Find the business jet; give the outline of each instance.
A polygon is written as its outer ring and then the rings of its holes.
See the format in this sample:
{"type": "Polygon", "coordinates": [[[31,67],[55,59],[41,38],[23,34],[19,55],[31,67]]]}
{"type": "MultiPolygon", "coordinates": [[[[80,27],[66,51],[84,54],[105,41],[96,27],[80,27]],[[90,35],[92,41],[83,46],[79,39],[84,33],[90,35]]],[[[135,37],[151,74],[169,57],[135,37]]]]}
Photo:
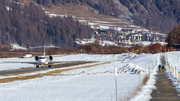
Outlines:
{"type": "MultiPolygon", "coordinates": [[[[60,47],[51,46],[47,46],[43,45],[45,46],[31,47],[29,47],[33,49],[36,48],[44,48],[44,52],[43,56],[35,56],[35,61],[36,61],[38,62],[33,62],[31,63],[36,65],[36,68],[40,68],[39,67],[44,65],[48,65],[48,68],[51,68],[51,65],[55,63],[63,63],[61,62],[53,62],[53,56],[51,56],[51,55],[47,57],[46,55],[45,57],[45,49],[48,48],[58,48],[60,47]]],[[[30,63],[30,62],[29,61],[29,63],[30,63]]]]}
{"type": "Polygon", "coordinates": [[[56,63],[62,63],[67,61],[54,61],[53,63],[53,56],[49,55],[51,56],[46,56],[45,53],[45,49],[48,48],[58,48],[60,47],[51,46],[47,46],[43,45],[45,46],[31,47],[30,46],[31,49],[38,48],[44,48],[44,52],[43,56],[35,56],[35,61],[37,62],[13,62],[16,63],[23,63],[32,64],[36,65],[36,68],[43,67],[44,65],[48,65],[48,68],[51,68],[52,65],[56,63]]]}

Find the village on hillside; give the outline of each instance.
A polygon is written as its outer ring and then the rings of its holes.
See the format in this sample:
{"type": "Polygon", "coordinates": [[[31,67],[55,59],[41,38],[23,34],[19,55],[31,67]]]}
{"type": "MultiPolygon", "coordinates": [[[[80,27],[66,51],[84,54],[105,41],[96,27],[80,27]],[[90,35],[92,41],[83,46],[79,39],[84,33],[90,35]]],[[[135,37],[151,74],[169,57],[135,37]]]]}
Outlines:
{"type": "Polygon", "coordinates": [[[144,41],[153,42],[165,42],[166,36],[165,34],[161,34],[159,33],[146,31],[142,30],[132,29],[125,28],[120,30],[120,31],[108,29],[103,29],[98,25],[91,25],[91,27],[93,30],[91,37],[96,39],[99,38],[100,40],[104,40],[114,42],[118,44],[118,43],[129,42],[140,42],[144,41]]]}

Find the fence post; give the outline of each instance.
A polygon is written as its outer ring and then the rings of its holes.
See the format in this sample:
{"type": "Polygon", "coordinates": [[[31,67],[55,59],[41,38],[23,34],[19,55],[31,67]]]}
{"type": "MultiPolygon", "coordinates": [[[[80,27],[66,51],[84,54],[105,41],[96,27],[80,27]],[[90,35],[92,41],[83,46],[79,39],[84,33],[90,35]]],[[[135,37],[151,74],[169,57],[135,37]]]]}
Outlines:
{"type": "Polygon", "coordinates": [[[116,101],[118,101],[117,90],[117,66],[115,66],[115,83],[116,95],[116,101]]]}
{"type": "Polygon", "coordinates": [[[146,64],[145,66],[145,76],[146,74],[146,64]]]}
{"type": "Polygon", "coordinates": [[[150,77],[150,66],[148,69],[149,75],[150,77]]]}
{"type": "Polygon", "coordinates": [[[175,68],[174,66],[173,70],[174,78],[175,76],[175,68]]]}
{"type": "Polygon", "coordinates": [[[178,82],[179,80],[178,69],[176,68],[177,69],[176,71],[176,75],[178,82]]]}

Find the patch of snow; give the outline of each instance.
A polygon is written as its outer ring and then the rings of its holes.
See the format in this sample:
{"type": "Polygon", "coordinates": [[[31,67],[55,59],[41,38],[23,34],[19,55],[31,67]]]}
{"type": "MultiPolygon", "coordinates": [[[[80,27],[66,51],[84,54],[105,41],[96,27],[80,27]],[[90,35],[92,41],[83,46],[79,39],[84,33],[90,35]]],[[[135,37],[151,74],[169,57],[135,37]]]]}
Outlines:
{"type": "Polygon", "coordinates": [[[28,48],[21,46],[17,45],[19,44],[13,43],[15,44],[11,43],[11,46],[12,50],[20,50],[18,49],[24,50],[28,50],[28,48]]]}
{"type": "Polygon", "coordinates": [[[45,13],[51,17],[67,17],[67,15],[63,15],[55,14],[45,13]]]}
{"type": "Polygon", "coordinates": [[[138,44],[142,44],[144,46],[150,46],[148,45],[153,44],[158,43],[162,45],[163,46],[168,44],[165,42],[154,42],[144,41],[140,41],[138,42],[121,42],[124,44],[129,45],[133,45],[133,44],[137,45],[138,44]]]}
{"type": "Polygon", "coordinates": [[[8,11],[12,10],[12,8],[8,7],[7,5],[6,8],[8,11]]]}
{"type": "MultiPolygon", "coordinates": [[[[77,39],[76,42],[77,44],[84,45],[90,43],[94,43],[96,39],[92,38],[93,39],[82,39],[84,40],[77,39]]],[[[103,40],[105,41],[99,40],[99,44],[103,46],[107,45],[111,45],[118,46],[116,43],[109,41],[107,41],[103,40]]]]}

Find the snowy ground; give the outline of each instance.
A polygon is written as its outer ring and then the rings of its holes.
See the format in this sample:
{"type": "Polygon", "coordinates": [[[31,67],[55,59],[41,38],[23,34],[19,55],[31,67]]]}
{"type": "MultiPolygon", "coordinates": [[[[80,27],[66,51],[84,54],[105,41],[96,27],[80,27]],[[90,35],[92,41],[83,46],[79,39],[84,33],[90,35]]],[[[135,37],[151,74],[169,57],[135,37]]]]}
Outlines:
{"type": "MultiPolygon", "coordinates": [[[[167,45],[167,43],[165,42],[153,42],[145,41],[142,41],[138,42],[123,42],[121,43],[127,46],[125,47],[132,47],[130,46],[135,45],[138,44],[136,45],[140,44],[138,45],[148,46],[152,44],[158,43],[162,45],[163,46],[167,45]]],[[[84,45],[90,43],[94,43],[96,39],[92,38],[93,39],[84,39],[82,40],[78,39],[77,38],[76,43],[80,45],[84,45]]],[[[105,41],[103,41],[99,40],[100,43],[98,43],[102,46],[109,45],[117,46],[121,46],[115,43],[116,42],[108,41],[103,40],[105,41]]]]}
{"type": "MultiPolygon", "coordinates": [[[[82,45],[90,43],[94,43],[96,39],[92,38],[93,39],[82,39],[84,40],[77,39],[76,42],[77,44],[82,45]]],[[[102,46],[109,45],[118,46],[115,42],[109,41],[103,41],[99,40],[100,43],[98,43],[102,46]]]]}
{"type": "MultiPolygon", "coordinates": [[[[151,91],[155,88],[153,85],[155,82],[155,76],[157,68],[154,68],[159,65],[160,61],[160,56],[163,54],[139,54],[139,55],[131,53],[126,53],[122,54],[118,54],[114,55],[115,54],[105,55],[90,55],[84,54],[63,56],[59,55],[54,58],[55,61],[99,61],[98,63],[110,62],[108,63],[94,66],[87,68],[72,70],[59,73],[64,75],[52,76],[45,76],[41,78],[31,79],[22,81],[18,81],[7,83],[0,83],[0,92],[4,92],[0,94],[0,100],[3,101],[25,101],[23,100],[32,101],[90,101],[115,101],[115,86],[114,67],[117,66],[118,70],[117,84],[118,92],[118,99],[124,99],[132,94],[140,83],[145,75],[149,75],[150,72],[150,78],[146,86],[141,87],[141,91],[135,96],[130,101],[146,101],[150,99],[150,95],[151,91]],[[146,71],[138,74],[139,70],[146,71]]],[[[11,58],[6,59],[0,59],[0,70],[15,69],[20,68],[31,67],[34,65],[16,63],[14,64],[8,64],[3,62],[12,61],[34,61],[34,58],[25,59],[11,58]]],[[[176,52],[172,52],[164,54],[169,62],[175,66],[180,68],[180,65],[178,65],[178,61],[180,58],[180,53],[176,52]]],[[[0,79],[4,78],[27,75],[33,75],[39,73],[44,73],[50,71],[57,70],[59,69],[52,69],[38,72],[23,74],[7,76],[0,76],[0,79]]],[[[82,66],[87,65],[98,64],[96,63],[86,64],[77,66],[65,67],[66,68],[73,68],[82,66]]]]}
{"type": "MultiPolygon", "coordinates": [[[[174,69],[171,70],[167,69],[167,74],[168,72],[169,77],[173,82],[174,85],[178,92],[180,92],[180,81],[179,83],[180,79],[176,76],[178,75],[179,77],[180,75],[180,63],[179,65],[180,59],[180,53],[178,52],[169,52],[165,54],[166,58],[166,63],[169,63],[171,68],[175,68],[177,72],[174,72],[177,73],[178,71],[178,74],[176,75],[177,74],[173,75],[175,74],[171,71],[174,69]]],[[[165,67],[168,68],[168,66],[165,67]]]]}

